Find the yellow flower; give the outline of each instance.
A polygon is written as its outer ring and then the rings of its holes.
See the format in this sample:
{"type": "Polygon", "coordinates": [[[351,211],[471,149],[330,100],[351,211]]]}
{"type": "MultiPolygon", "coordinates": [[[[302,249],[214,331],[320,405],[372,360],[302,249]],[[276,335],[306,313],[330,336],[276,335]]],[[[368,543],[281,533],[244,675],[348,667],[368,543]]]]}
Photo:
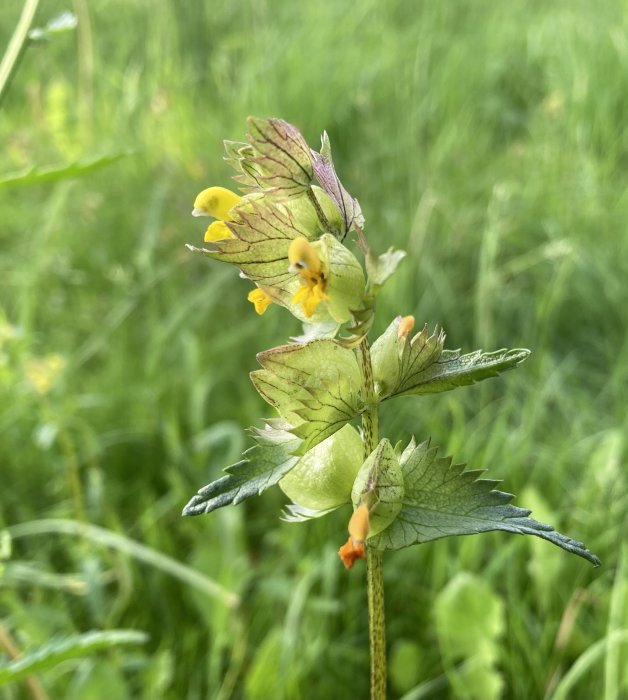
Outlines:
{"type": "Polygon", "coordinates": [[[253,303],[257,314],[262,315],[272,302],[272,298],[261,289],[257,288],[248,293],[247,300],[253,303]]]}
{"type": "Polygon", "coordinates": [[[369,527],[369,511],[367,506],[362,503],[354,512],[348,524],[349,537],[346,543],[339,549],[338,553],[346,569],[350,569],[358,558],[366,558],[365,543],[368,535],[369,527]]]}
{"type": "Polygon", "coordinates": [[[60,354],[51,354],[46,356],[32,359],[28,362],[25,372],[27,379],[34,389],[40,395],[45,395],[50,391],[60,376],[65,366],[65,360],[60,354]]]}
{"type": "Polygon", "coordinates": [[[196,197],[192,214],[194,216],[211,216],[217,220],[212,222],[207,229],[204,236],[204,242],[219,241],[235,237],[225,222],[231,221],[230,213],[232,208],[242,200],[240,196],[223,187],[216,186],[205,189],[196,197]]]}
{"type": "Polygon", "coordinates": [[[216,186],[205,189],[196,197],[192,214],[194,216],[210,216],[223,221],[230,221],[230,210],[241,201],[241,197],[228,189],[216,186]]]}
{"type": "Polygon", "coordinates": [[[223,240],[235,237],[224,221],[220,220],[216,220],[209,225],[204,235],[204,242],[211,242],[223,240]]]}
{"type": "Polygon", "coordinates": [[[319,303],[329,298],[326,292],[327,280],[318,253],[312,244],[304,237],[298,237],[292,241],[289,248],[288,257],[290,264],[289,271],[299,275],[301,286],[293,296],[292,303],[300,303],[307,317],[311,317],[319,303]]]}

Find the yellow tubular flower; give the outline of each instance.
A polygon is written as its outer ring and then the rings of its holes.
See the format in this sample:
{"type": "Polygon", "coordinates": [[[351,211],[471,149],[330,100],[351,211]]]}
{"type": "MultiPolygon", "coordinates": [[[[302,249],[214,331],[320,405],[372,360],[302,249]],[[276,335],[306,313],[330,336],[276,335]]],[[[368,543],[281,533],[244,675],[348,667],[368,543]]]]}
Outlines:
{"type": "Polygon", "coordinates": [[[329,298],[326,293],[326,280],[318,253],[312,244],[305,237],[298,237],[291,242],[288,253],[288,257],[290,264],[289,271],[298,274],[302,285],[292,298],[292,303],[300,303],[307,317],[311,317],[319,303],[329,298]]]}
{"type": "Polygon", "coordinates": [[[320,273],[321,264],[317,252],[310,242],[305,237],[298,237],[291,242],[288,253],[288,257],[290,264],[290,270],[305,275],[316,275],[320,273]]]}
{"type": "Polygon", "coordinates": [[[261,316],[272,302],[272,298],[260,288],[256,288],[248,293],[247,300],[254,304],[255,310],[261,316]]]}
{"type": "Polygon", "coordinates": [[[196,197],[192,214],[194,216],[210,216],[223,221],[230,221],[230,210],[239,203],[242,198],[238,195],[225,188],[216,186],[205,189],[196,197]]]}
{"type": "Polygon", "coordinates": [[[368,507],[362,503],[354,512],[349,522],[348,531],[355,543],[364,542],[367,538],[369,527],[369,514],[368,507]]]}
{"type": "Polygon", "coordinates": [[[224,221],[216,220],[210,224],[205,233],[204,238],[204,242],[211,242],[234,238],[233,234],[224,221]]]}

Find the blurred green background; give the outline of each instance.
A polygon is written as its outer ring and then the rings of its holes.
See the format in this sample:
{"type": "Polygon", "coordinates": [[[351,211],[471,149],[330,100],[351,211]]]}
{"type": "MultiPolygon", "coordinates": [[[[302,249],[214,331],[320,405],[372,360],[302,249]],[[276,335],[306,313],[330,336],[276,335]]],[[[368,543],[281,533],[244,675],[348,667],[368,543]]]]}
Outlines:
{"type": "MultiPolygon", "coordinates": [[[[329,131],[340,176],[362,205],[372,248],[403,247],[412,255],[380,297],[376,334],[399,312],[446,328],[449,348],[531,347],[534,355],[517,371],[458,392],[384,405],[382,431],[393,439],[426,438],[474,468],[487,467],[535,516],[588,545],[604,562],[599,570],[541,540],[498,534],[448,539],[385,556],[391,699],[627,699],[628,586],[626,445],[628,370],[628,2],[363,0],[192,2],[172,0],[42,0],[33,25],[41,28],[66,9],[76,14],[78,27],[27,45],[0,107],[0,528],[0,661],[50,645],[59,655],[59,641],[94,630],[135,630],[149,634],[144,645],[102,637],[106,647],[60,663],[47,650],[48,668],[0,687],[0,698],[333,700],[368,697],[368,648],[364,568],[344,571],[335,552],[345,538],[348,509],[312,523],[293,525],[278,520],[285,499],[278,489],[207,517],[181,519],[181,508],[198,488],[215,477],[249,445],[244,429],[269,412],[247,379],[258,351],[284,342],[299,326],[278,306],[257,317],[235,272],[186,251],[184,243],[201,241],[205,223],[188,216],[196,193],[209,184],[229,185],[231,173],[222,161],[222,138],[242,139],[247,114],[281,117],[298,125],[314,148],[323,129],[329,131]]],[[[21,14],[21,1],[0,3],[0,44],[6,47],[21,14]]]]}

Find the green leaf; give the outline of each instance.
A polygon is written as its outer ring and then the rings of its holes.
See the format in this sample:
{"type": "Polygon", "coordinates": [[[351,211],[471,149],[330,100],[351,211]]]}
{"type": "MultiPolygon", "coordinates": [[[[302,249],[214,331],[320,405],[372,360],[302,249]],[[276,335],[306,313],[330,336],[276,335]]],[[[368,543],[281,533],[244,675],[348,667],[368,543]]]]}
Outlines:
{"type": "Polygon", "coordinates": [[[385,253],[377,256],[369,252],[366,257],[365,261],[370,287],[375,294],[384,284],[395,272],[400,263],[406,256],[406,252],[402,250],[395,250],[391,248],[385,253]]]}
{"type": "Polygon", "coordinates": [[[148,642],[148,635],[142,632],[130,630],[108,630],[91,632],[66,638],[54,639],[37,650],[33,651],[5,664],[0,664],[0,685],[18,681],[30,675],[35,674],[71,659],[90,655],[98,651],[126,644],[142,644],[148,642]]]}
{"type": "Polygon", "coordinates": [[[504,630],[504,617],[503,602],[483,579],[466,573],[458,573],[439,594],[435,603],[435,613],[436,629],[444,665],[456,696],[462,700],[499,700],[504,680],[496,667],[500,653],[499,640],[504,630]]]}
{"type": "Polygon", "coordinates": [[[328,339],[321,339],[302,345],[285,345],[258,354],[257,358],[264,369],[252,372],[250,376],[257,390],[266,401],[277,409],[282,418],[294,426],[291,431],[304,441],[299,450],[302,454],[334,433],[359,413],[361,409],[359,390],[362,384],[360,370],[353,352],[328,339]]]}
{"type": "Polygon", "coordinates": [[[332,158],[331,147],[327,133],[325,131],[321,138],[321,149],[320,154],[312,150],[314,173],[321,187],[329,196],[336,205],[341,214],[344,224],[344,230],[339,240],[343,240],[346,235],[352,228],[364,226],[364,220],[359,203],[345,190],[336,173],[332,158]]]}
{"type": "Polygon", "coordinates": [[[362,466],[355,480],[352,491],[352,500],[355,508],[365,503],[369,510],[369,538],[373,537],[390,525],[400,512],[404,495],[404,480],[398,459],[390,442],[386,439],[382,439],[376,448],[369,456],[362,466]]]}
{"type": "Polygon", "coordinates": [[[453,535],[464,535],[497,530],[520,534],[534,535],[549,541],[569,552],[585,558],[596,566],[600,564],[599,559],[582,544],[555,531],[552,527],[529,518],[530,511],[509,504],[514,496],[492,489],[499,482],[480,478],[481,470],[464,471],[465,464],[452,464],[451,457],[437,457],[437,448],[431,448],[428,441],[416,446],[413,438],[401,457],[400,462],[405,482],[405,496],[401,512],[390,526],[368,542],[378,549],[396,549],[453,535]]]}
{"type": "Polygon", "coordinates": [[[82,177],[101,168],[105,167],[133,154],[133,151],[125,151],[91,159],[87,159],[63,165],[42,167],[29,167],[20,171],[0,176],[0,188],[7,187],[33,185],[52,182],[58,180],[82,177]]]}
{"type": "Polygon", "coordinates": [[[287,430],[288,426],[278,421],[270,421],[263,430],[253,429],[256,445],[244,453],[244,459],[226,469],[226,475],[201,489],[184,508],[183,515],[200,515],[230,504],[237,504],[249,497],[261,494],[266,489],[276,484],[298,463],[299,459],[294,453],[301,443],[300,439],[287,430]]]}
{"type": "Polygon", "coordinates": [[[460,386],[470,385],[484,379],[497,376],[502,372],[516,367],[530,355],[530,351],[526,349],[501,350],[485,353],[480,350],[463,355],[457,350],[443,350],[445,335],[438,327],[430,336],[426,326],[408,342],[406,342],[400,359],[399,379],[397,385],[388,396],[396,395],[401,396],[418,395],[448,391],[460,386]]]}

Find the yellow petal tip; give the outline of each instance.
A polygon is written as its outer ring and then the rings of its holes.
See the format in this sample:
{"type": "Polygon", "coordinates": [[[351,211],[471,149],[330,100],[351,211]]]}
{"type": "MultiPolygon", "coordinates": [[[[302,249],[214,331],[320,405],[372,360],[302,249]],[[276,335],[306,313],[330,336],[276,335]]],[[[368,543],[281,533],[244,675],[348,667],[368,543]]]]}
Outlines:
{"type": "Polygon", "coordinates": [[[255,310],[258,315],[263,315],[268,307],[272,302],[272,298],[261,289],[257,288],[250,291],[247,296],[247,300],[253,303],[255,310]]]}

